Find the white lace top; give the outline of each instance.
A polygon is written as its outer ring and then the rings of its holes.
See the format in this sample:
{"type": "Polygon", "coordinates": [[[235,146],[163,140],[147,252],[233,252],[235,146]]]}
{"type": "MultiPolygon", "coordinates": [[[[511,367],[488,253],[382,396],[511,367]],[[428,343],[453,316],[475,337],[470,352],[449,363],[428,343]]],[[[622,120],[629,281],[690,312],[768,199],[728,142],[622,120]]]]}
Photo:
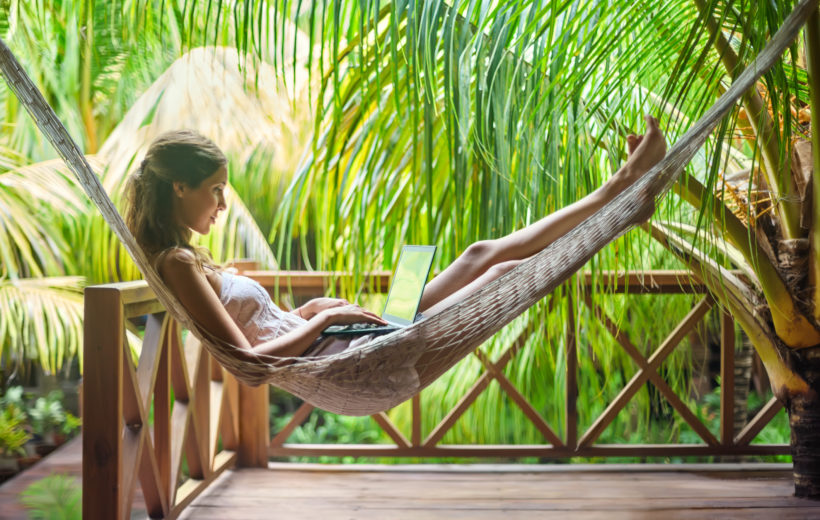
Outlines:
{"type": "Polygon", "coordinates": [[[257,282],[247,277],[221,272],[222,283],[220,295],[220,300],[252,346],[274,339],[303,325],[306,321],[295,314],[284,311],[274,304],[266,290],[257,282]]]}

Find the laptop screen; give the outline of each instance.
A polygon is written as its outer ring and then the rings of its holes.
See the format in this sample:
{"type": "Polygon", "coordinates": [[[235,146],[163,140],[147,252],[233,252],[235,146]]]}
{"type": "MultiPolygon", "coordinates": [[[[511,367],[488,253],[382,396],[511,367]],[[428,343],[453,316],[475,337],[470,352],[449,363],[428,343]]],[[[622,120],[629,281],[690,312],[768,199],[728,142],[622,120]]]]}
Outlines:
{"type": "Polygon", "coordinates": [[[412,324],[416,315],[422,294],[425,286],[436,248],[435,246],[404,246],[396,268],[382,317],[389,322],[405,325],[412,324]]]}

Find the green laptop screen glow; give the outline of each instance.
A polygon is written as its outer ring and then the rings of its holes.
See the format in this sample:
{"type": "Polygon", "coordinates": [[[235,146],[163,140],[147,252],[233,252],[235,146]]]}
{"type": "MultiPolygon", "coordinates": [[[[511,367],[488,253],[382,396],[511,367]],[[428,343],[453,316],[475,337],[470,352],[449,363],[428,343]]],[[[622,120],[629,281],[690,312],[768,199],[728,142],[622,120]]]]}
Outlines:
{"type": "Polygon", "coordinates": [[[430,263],[431,251],[405,250],[400,258],[392,284],[389,296],[384,309],[384,314],[393,316],[413,322],[416,312],[421,293],[425,285],[430,263]]]}

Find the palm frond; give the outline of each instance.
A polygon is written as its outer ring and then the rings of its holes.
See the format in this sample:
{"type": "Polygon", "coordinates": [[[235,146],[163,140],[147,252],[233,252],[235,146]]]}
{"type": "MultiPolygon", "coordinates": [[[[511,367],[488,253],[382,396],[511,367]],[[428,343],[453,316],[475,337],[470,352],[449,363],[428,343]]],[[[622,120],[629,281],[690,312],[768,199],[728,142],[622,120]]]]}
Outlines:
{"type": "Polygon", "coordinates": [[[12,280],[0,279],[0,312],[4,318],[0,323],[0,364],[8,371],[23,366],[26,362],[35,361],[48,373],[54,373],[62,368],[65,361],[78,356],[82,367],[82,351],[81,347],[83,306],[82,293],[83,279],[79,277],[49,277],[12,280]]]}

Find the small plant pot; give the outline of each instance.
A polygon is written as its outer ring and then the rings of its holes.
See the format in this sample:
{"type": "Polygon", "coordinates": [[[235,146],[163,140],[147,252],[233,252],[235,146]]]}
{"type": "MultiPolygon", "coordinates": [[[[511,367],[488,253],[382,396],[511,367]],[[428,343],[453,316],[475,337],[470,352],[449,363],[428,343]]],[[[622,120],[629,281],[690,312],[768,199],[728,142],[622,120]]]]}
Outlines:
{"type": "Polygon", "coordinates": [[[41,457],[45,457],[56,449],[56,444],[43,442],[38,444],[35,448],[36,453],[41,457]]]}
{"type": "Polygon", "coordinates": [[[54,433],[53,436],[53,443],[58,447],[62,445],[67,441],[67,437],[65,434],[61,433],[54,433]]]}
{"type": "Polygon", "coordinates": [[[19,470],[19,466],[16,457],[11,457],[4,455],[0,457],[0,473],[6,472],[10,472],[12,475],[17,473],[19,470]]]}
{"type": "Polygon", "coordinates": [[[20,471],[24,471],[32,466],[42,458],[40,456],[35,454],[36,455],[30,456],[18,457],[17,460],[18,466],[20,471]]]}

